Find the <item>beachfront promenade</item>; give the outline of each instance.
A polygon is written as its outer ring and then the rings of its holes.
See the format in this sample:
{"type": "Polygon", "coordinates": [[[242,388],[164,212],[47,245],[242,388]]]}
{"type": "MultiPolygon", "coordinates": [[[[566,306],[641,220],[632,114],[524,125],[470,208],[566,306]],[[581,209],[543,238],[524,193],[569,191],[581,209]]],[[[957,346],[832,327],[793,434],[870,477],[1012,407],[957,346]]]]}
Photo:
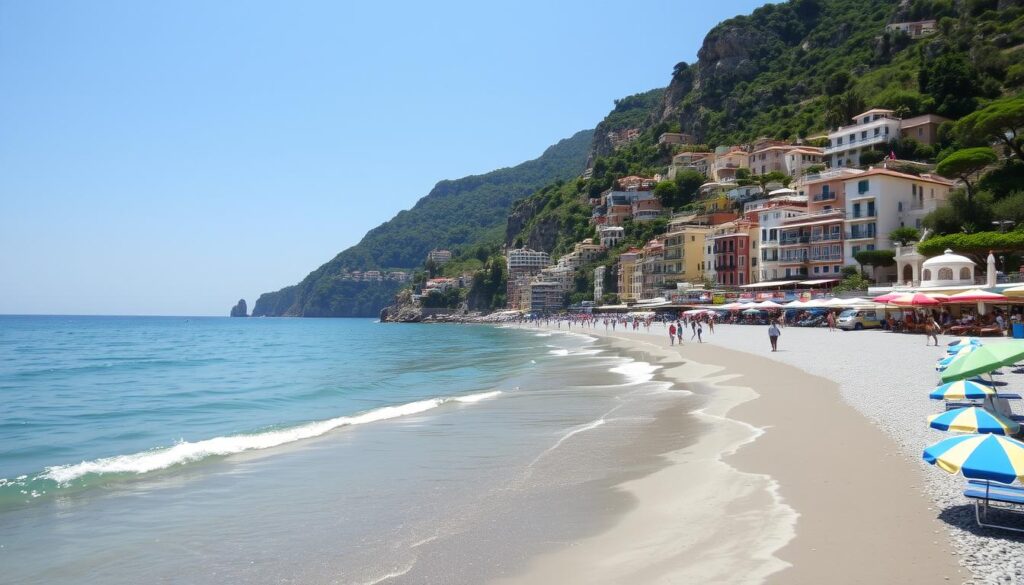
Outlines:
{"type": "MultiPolygon", "coordinates": [[[[940,347],[926,347],[924,336],[872,331],[847,332],[793,327],[783,329],[777,353],[771,353],[766,326],[716,325],[714,334],[704,328],[704,344],[691,343],[688,329],[682,346],[669,346],[667,324],[655,323],[649,329],[608,331],[599,323],[594,329],[573,327],[571,331],[621,340],[628,346],[647,348],[664,360],[682,359],[722,367],[721,374],[740,375],[726,383],[750,387],[761,396],[730,409],[726,415],[764,429],[764,434],[727,461],[742,470],[768,474],[778,481],[781,499],[797,511],[796,537],[774,554],[793,566],[768,577],[772,583],[925,583],[948,582],[987,583],[1024,583],[1024,539],[1009,532],[978,529],[968,500],[962,496],[965,480],[942,472],[921,461],[923,448],[950,435],[927,427],[927,416],[943,411],[943,403],[929,400],[927,395],[938,383],[935,363],[952,337],[940,336],[940,347]]],[[[1007,382],[1006,390],[1024,390],[1024,377],[1004,368],[999,380],[1007,382]]]]}

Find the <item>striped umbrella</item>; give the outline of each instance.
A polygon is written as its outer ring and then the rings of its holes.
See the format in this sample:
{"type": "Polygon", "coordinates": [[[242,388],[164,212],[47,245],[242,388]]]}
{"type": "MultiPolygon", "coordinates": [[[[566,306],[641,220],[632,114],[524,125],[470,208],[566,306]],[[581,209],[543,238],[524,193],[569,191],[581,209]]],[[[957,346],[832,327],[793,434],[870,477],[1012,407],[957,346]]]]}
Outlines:
{"type": "Polygon", "coordinates": [[[968,354],[980,348],[978,346],[970,345],[966,345],[958,350],[955,354],[939,359],[935,369],[940,372],[941,372],[947,369],[954,362],[964,357],[968,354]]]}
{"type": "Polygon", "coordinates": [[[981,433],[1003,435],[1013,435],[1020,431],[1019,424],[1002,416],[978,407],[966,407],[947,411],[943,413],[930,416],[928,420],[929,426],[938,430],[971,433],[981,433]]]}
{"type": "Polygon", "coordinates": [[[1015,340],[1003,343],[995,343],[979,348],[951,364],[942,372],[941,377],[943,382],[970,378],[977,375],[993,371],[1002,366],[1008,366],[1024,360],[1024,341],[1015,340]]]}
{"type": "Polygon", "coordinates": [[[960,338],[948,344],[947,352],[950,354],[954,354],[965,347],[972,346],[980,347],[984,344],[979,340],[975,338],[960,338]]]}
{"type": "Polygon", "coordinates": [[[966,478],[994,481],[1007,484],[1024,479],[1024,443],[1007,437],[989,434],[972,434],[947,438],[925,449],[923,453],[924,460],[951,474],[962,473],[966,478]]]}
{"type": "Polygon", "coordinates": [[[972,400],[981,400],[996,394],[996,390],[991,386],[968,380],[962,380],[945,384],[938,387],[929,394],[929,398],[933,400],[945,400],[949,401],[972,400]]]}
{"type": "Polygon", "coordinates": [[[934,294],[912,293],[899,295],[884,302],[898,306],[909,306],[913,307],[920,306],[934,306],[941,305],[947,297],[943,295],[934,294]]]}

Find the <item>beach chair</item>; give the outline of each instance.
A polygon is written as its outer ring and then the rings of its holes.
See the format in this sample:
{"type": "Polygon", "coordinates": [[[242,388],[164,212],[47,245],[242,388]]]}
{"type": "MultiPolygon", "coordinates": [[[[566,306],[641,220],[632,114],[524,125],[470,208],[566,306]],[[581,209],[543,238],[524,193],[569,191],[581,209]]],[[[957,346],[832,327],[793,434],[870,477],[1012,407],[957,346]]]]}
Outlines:
{"type": "Polygon", "coordinates": [[[997,523],[990,518],[993,511],[1000,515],[1014,514],[1019,515],[1024,515],[1024,488],[980,480],[969,480],[963,495],[974,501],[976,521],[978,525],[984,527],[1002,529],[1017,532],[1024,532],[1024,522],[1020,522],[1015,525],[997,523]]]}
{"type": "Polygon", "coordinates": [[[990,335],[1003,336],[1003,330],[996,325],[985,325],[987,326],[980,327],[977,332],[978,335],[990,335]]]}

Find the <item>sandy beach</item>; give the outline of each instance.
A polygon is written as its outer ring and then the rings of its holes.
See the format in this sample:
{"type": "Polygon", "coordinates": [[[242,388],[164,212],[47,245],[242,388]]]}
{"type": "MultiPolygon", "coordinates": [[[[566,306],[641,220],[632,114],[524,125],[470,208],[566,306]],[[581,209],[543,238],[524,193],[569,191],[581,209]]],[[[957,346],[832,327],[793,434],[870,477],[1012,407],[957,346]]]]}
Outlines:
{"type": "Polygon", "coordinates": [[[692,390],[706,400],[696,415],[709,421],[709,431],[688,448],[665,454],[666,466],[655,473],[617,486],[634,499],[634,506],[609,530],[534,559],[525,572],[500,583],[986,583],[1009,582],[1019,571],[1018,541],[973,530],[959,494],[962,482],[920,462],[921,449],[944,435],[927,427],[925,417],[942,407],[926,398],[935,381],[934,360],[944,352],[944,346],[925,348],[924,337],[873,332],[830,332],[824,329],[784,329],[778,353],[771,353],[764,327],[718,325],[713,335],[705,329],[705,342],[669,346],[665,326],[656,323],[649,332],[605,332],[603,328],[574,330],[601,337],[623,352],[640,352],[640,359],[663,366],[657,375],[677,387],[692,390]]]}

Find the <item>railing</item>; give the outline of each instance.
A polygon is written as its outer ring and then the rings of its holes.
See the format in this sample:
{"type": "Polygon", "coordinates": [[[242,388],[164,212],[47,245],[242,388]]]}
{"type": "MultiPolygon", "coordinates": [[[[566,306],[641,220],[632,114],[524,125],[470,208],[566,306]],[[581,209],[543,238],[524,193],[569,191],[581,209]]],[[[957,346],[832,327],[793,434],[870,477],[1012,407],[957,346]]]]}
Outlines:
{"type": "Polygon", "coordinates": [[[812,201],[817,202],[823,201],[834,200],[837,198],[837,193],[833,192],[827,193],[820,193],[812,196],[812,201]]]}
{"type": "Polygon", "coordinates": [[[838,233],[833,234],[829,234],[815,235],[811,236],[811,242],[826,241],[838,241],[842,239],[842,235],[838,233]]]}
{"type": "Polygon", "coordinates": [[[852,231],[845,234],[846,239],[868,239],[877,237],[875,231],[867,231],[863,232],[859,231],[852,231]]]}
{"type": "Polygon", "coordinates": [[[780,241],[780,245],[786,245],[805,244],[810,241],[810,236],[801,236],[797,237],[781,238],[780,241]]]}
{"type": "Polygon", "coordinates": [[[861,211],[854,210],[849,219],[873,218],[877,216],[876,210],[861,211]]]}

